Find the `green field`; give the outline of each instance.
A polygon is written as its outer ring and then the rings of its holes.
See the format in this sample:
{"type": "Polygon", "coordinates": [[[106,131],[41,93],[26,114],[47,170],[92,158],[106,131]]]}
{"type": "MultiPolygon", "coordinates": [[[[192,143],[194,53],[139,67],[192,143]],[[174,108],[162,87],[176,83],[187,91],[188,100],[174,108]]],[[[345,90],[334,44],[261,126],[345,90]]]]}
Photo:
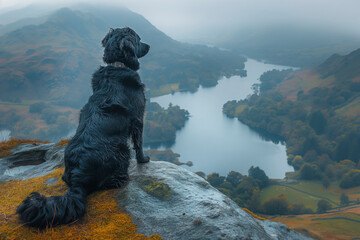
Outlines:
{"type": "MultiPolygon", "coordinates": [[[[261,191],[260,194],[261,204],[272,198],[276,198],[277,197],[281,194],[283,194],[287,196],[289,204],[300,203],[304,204],[306,208],[311,208],[315,213],[317,209],[317,202],[322,198],[317,198],[289,188],[285,186],[276,185],[272,185],[261,191]]],[[[335,207],[335,205],[332,206],[335,207]]]]}
{"type": "Polygon", "coordinates": [[[327,200],[331,203],[332,207],[337,207],[340,203],[339,196],[341,191],[336,183],[331,184],[329,188],[325,189],[322,184],[318,182],[303,181],[294,184],[272,185],[264,189],[260,193],[261,204],[272,198],[275,198],[281,194],[283,194],[287,196],[289,204],[299,203],[303,203],[307,208],[311,208],[313,211],[317,211],[317,204],[319,200],[323,199],[327,200]]]}
{"type": "Polygon", "coordinates": [[[150,92],[150,97],[155,97],[164,95],[179,91],[179,84],[165,84],[167,85],[163,85],[157,89],[151,89],[150,92]]]}
{"type": "Polygon", "coordinates": [[[302,181],[296,184],[287,184],[287,186],[293,187],[311,194],[325,198],[327,198],[336,203],[340,204],[340,200],[339,199],[340,195],[335,194],[333,190],[339,190],[339,188],[338,183],[332,183],[326,190],[320,182],[308,181],[302,181]]]}

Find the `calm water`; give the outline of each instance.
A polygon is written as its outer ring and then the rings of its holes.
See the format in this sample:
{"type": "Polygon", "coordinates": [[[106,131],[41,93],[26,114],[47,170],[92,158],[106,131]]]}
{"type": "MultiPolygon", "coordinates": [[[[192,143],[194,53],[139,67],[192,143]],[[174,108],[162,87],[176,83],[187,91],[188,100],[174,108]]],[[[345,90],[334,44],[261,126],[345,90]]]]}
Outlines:
{"type": "Polygon", "coordinates": [[[162,107],[166,107],[171,103],[186,109],[190,112],[191,117],[186,123],[185,127],[177,132],[176,137],[176,143],[170,148],[175,152],[181,154],[180,161],[184,162],[191,161],[195,164],[191,167],[186,167],[193,171],[202,171],[207,174],[215,172],[225,175],[232,170],[247,174],[247,170],[252,166],[258,166],[264,170],[269,177],[274,178],[284,178],[285,172],[294,170],[287,164],[286,155],[286,149],[284,145],[263,140],[258,134],[236,119],[229,119],[222,112],[222,108],[223,104],[230,100],[237,100],[246,98],[250,94],[252,94],[251,85],[259,82],[260,76],[266,71],[274,69],[285,69],[289,67],[267,64],[250,59],[244,64],[247,71],[247,77],[243,78],[236,76],[227,79],[225,78],[221,79],[216,87],[208,88],[204,88],[200,87],[196,93],[178,93],[152,98],[151,101],[159,103],[162,107]]]}

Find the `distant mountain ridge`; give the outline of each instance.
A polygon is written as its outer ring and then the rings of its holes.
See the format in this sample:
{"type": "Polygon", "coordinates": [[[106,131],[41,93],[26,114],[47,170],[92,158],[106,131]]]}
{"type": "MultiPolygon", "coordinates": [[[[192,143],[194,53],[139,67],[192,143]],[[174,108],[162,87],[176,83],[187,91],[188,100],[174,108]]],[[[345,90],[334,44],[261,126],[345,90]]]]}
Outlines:
{"type": "Polygon", "coordinates": [[[342,56],[338,54],[334,54],[323,63],[319,66],[317,67],[317,71],[321,73],[322,77],[326,78],[327,77],[333,75],[338,79],[348,80],[352,80],[360,76],[360,48],[356,50],[347,55],[343,56],[342,56]]]}
{"type": "Polygon", "coordinates": [[[1,100],[5,101],[24,100],[44,100],[63,105],[82,106],[90,92],[90,76],[102,62],[102,49],[99,43],[111,27],[118,27],[129,26],[139,33],[143,40],[151,45],[150,53],[141,62],[141,70],[143,80],[149,89],[157,90],[166,85],[164,92],[169,94],[171,90],[196,90],[199,85],[213,86],[222,75],[245,74],[237,69],[243,70],[245,59],[239,55],[213,48],[180,43],[172,39],[157,29],[143,17],[124,8],[111,8],[86,5],[78,5],[78,10],[63,8],[50,15],[43,24],[25,26],[0,36],[0,76],[2,87],[0,91],[1,100]]]}

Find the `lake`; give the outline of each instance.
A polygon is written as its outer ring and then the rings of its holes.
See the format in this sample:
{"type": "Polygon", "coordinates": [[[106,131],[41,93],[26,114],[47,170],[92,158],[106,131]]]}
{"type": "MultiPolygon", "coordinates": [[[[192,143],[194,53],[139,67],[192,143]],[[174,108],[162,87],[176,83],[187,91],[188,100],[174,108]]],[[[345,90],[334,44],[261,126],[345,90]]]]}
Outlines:
{"type": "Polygon", "coordinates": [[[255,83],[259,83],[260,76],[265,72],[274,69],[282,70],[290,67],[268,64],[250,59],[244,64],[247,71],[247,77],[240,78],[239,76],[235,76],[221,79],[217,86],[209,88],[200,87],[196,93],[180,92],[150,99],[153,102],[157,102],[163,107],[167,108],[169,104],[178,105],[182,108],[188,110],[191,116],[183,128],[176,133],[176,139],[174,145],[170,147],[173,151],[181,155],[180,161],[184,162],[191,161],[195,164],[191,167],[183,166],[195,172],[202,171],[207,174],[215,172],[224,175],[233,170],[247,175],[248,169],[252,166],[258,166],[265,171],[270,178],[285,178],[285,172],[293,171],[293,168],[287,164],[286,148],[282,143],[276,144],[270,141],[266,141],[257,133],[236,119],[230,119],[222,113],[223,104],[230,100],[238,100],[246,98],[250,94],[252,94],[251,86],[255,83]]]}

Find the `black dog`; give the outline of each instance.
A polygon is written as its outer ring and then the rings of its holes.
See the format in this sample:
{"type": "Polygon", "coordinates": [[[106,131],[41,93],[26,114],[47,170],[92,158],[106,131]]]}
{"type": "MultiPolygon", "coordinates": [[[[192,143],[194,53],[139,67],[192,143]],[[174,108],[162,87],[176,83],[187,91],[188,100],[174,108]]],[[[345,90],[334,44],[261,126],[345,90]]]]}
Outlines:
{"type": "Polygon", "coordinates": [[[103,59],[109,66],[99,68],[93,75],[92,82],[93,94],[81,111],[79,123],[75,136],[69,142],[65,150],[65,172],[62,178],[70,188],[64,196],[54,196],[47,198],[34,191],[17,209],[20,219],[28,225],[42,229],[46,227],[69,223],[81,218],[85,212],[87,195],[92,192],[103,189],[120,188],[128,181],[128,168],[131,155],[128,142],[128,138],[132,139],[138,163],[145,163],[149,161],[149,157],[144,157],[142,149],[142,142],[143,120],[145,104],[144,87],[137,72],[139,68],[138,58],[143,57],[149,50],[149,45],[140,42],[140,37],[131,28],[110,29],[110,31],[101,42],[105,49],[103,59]]]}

